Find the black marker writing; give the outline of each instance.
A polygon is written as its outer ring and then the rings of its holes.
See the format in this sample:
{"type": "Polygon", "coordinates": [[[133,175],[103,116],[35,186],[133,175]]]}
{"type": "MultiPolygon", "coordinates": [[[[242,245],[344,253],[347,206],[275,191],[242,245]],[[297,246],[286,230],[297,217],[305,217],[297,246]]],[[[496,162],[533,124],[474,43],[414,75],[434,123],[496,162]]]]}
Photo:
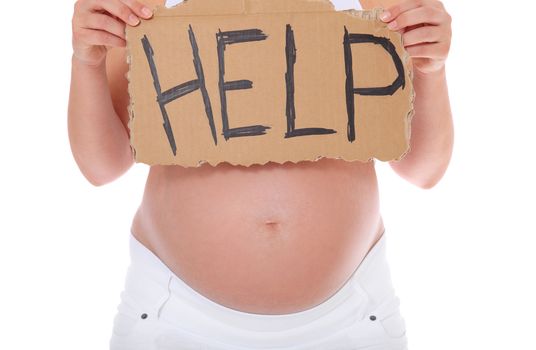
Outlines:
{"type": "Polygon", "coordinates": [[[344,27],[344,37],[343,41],[345,62],[346,82],[345,84],[348,121],[347,135],[350,142],[355,141],[355,122],[354,118],[355,114],[354,98],[354,94],[365,95],[393,95],[400,87],[405,88],[405,78],[404,67],[395,47],[388,38],[375,36],[368,34],[349,34],[346,27],[344,27]],[[355,43],[372,43],[381,45],[391,56],[398,74],[397,77],[391,85],[383,87],[354,88],[353,81],[351,44],[355,43]]]}
{"type": "Polygon", "coordinates": [[[154,85],[157,95],[157,99],[164,121],[163,125],[171,148],[174,155],[176,155],[177,148],[165,105],[185,95],[198,89],[201,91],[207,117],[211,130],[214,143],[217,144],[217,139],[216,132],[211,105],[209,96],[206,88],[203,70],[194,33],[190,25],[188,32],[193,54],[193,64],[197,75],[197,79],[186,82],[162,92],[158,74],[154,58],[154,51],[146,35],[141,40],[146,55],[153,79],[154,85]]]}
{"type": "Polygon", "coordinates": [[[248,80],[229,81],[225,83],[224,78],[225,71],[224,54],[226,45],[247,42],[264,40],[268,37],[259,29],[248,29],[246,30],[241,30],[221,32],[220,29],[216,35],[219,69],[219,87],[223,128],[223,135],[227,141],[230,137],[249,136],[262,135],[271,127],[260,125],[255,125],[232,128],[229,128],[229,123],[228,119],[227,106],[226,91],[252,88],[252,81],[248,80]]]}
{"type": "Polygon", "coordinates": [[[286,44],[285,49],[287,70],[285,74],[286,88],[286,108],[287,130],[285,134],[285,138],[309,135],[332,134],[337,132],[335,130],[315,127],[311,128],[307,128],[295,129],[295,122],[296,116],[294,100],[294,65],[296,61],[296,49],[293,30],[289,23],[286,26],[286,44]]]}

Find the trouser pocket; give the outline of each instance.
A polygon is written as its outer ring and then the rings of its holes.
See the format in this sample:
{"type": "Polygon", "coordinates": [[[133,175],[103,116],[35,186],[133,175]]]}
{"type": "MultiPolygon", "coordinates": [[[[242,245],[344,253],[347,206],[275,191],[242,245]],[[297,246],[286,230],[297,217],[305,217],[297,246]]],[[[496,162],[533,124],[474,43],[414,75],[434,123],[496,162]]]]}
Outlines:
{"type": "Polygon", "coordinates": [[[121,294],[121,299],[113,323],[112,336],[110,342],[110,349],[127,349],[131,350],[138,349],[149,350],[153,348],[154,339],[157,328],[161,310],[170,297],[169,284],[171,276],[158,280],[149,276],[142,270],[137,270],[130,268],[127,277],[124,290],[121,294]]]}
{"type": "Polygon", "coordinates": [[[359,292],[362,307],[358,309],[356,322],[348,329],[347,334],[350,339],[350,343],[354,345],[356,349],[379,350],[402,350],[407,349],[406,329],[405,322],[399,311],[399,298],[393,295],[386,296],[382,302],[375,306],[370,305],[373,299],[362,289],[358,286],[355,286],[359,292]]]}
{"type": "Polygon", "coordinates": [[[117,308],[117,312],[114,319],[113,326],[113,335],[119,337],[125,337],[132,333],[137,325],[140,321],[147,317],[142,311],[144,309],[135,303],[124,291],[121,297],[121,302],[117,308]]]}

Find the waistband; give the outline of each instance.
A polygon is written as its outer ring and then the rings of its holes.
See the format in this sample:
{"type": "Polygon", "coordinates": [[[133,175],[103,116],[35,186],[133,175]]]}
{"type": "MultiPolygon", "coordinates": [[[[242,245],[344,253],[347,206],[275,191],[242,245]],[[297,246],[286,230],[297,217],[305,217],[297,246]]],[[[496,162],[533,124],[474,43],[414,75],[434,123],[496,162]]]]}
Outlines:
{"type": "Polygon", "coordinates": [[[185,312],[200,312],[212,320],[216,320],[223,324],[253,331],[281,331],[302,326],[321,319],[325,331],[328,323],[332,323],[335,329],[341,327],[341,322],[351,322],[346,320],[351,312],[353,319],[366,316],[367,311],[373,309],[394,291],[391,284],[390,274],[386,259],[385,230],[381,237],[370,250],[364,259],[340,289],[322,303],[303,311],[285,314],[260,314],[245,312],[230,308],[215,302],[196,291],[171,271],[162,261],[131,234],[130,239],[131,270],[135,270],[136,274],[142,273],[161,286],[166,286],[170,293],[167,299],[172,299],[169,304],[174,304],[179,317],[184,317],[185,312]],[[338,307],[345,303],[346,307],[338,307]],[[181,305],[177,306],[179,300],[181,305]]]}

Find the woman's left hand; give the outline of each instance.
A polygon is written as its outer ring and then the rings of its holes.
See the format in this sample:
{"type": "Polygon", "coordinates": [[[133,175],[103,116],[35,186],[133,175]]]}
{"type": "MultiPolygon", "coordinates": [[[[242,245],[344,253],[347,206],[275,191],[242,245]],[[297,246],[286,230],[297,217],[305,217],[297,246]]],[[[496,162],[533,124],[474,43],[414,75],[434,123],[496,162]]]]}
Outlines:
{"type": "Polygon", "coordinates": [[[396,30],[401,33],[404,46],[412,58],[414,68],[423,73],[432,73],[440,70],[444,67],[450,47],[451,39],[451,17],[446,11],[441,1],[437,0],[405,0],[384,10],[380,16],[381,20],[388,23],[388,28],[392,30],[396,30]]]}

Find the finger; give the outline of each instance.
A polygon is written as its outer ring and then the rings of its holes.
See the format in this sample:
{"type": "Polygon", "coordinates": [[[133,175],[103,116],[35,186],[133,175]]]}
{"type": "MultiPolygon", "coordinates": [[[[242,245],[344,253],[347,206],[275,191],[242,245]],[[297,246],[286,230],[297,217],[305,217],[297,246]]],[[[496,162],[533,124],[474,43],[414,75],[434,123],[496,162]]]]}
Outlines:
{"type": "Polygon", "coordinates": [[[419,24],[402,28],[398,29],[397,31],[401,34],[402,34],[409,31],[426,25],[427,24],[420,23],[422,24],[419,24]]]}
{"type": "Polygon", "coordinates": [[[91,10],[91,3],[87,0],[77,0],[74,4],[74,11],[75,13],[79,12],[83,12],[91,10]]]}
{"type": "Polygon", "coordinates": [[[426,23],[426,24],[437,25],[443,23],[445,19],[444,12],[433,7],[420,7],[402,13],[389,22],[388,27],[393,30],[404,28],[409,26],[413,26],[426,23]]]}
{"type": "Polygon", "coordinates": [[[111,14],[116,16],[120,18],[124,22],[132,26],[136,26],[140,21],[139,17],[132,11],[129,7],[119,0],[90,0],[92,3],[92,9],[97,10],[104,10],[111,14]]]}
{"type": "Polygon", "coordinates": [[[423,5],[427,1],[423,0],[407,0],[397,4],[389,7],[383,11],[380,17],[384,22],[388,22],[400,15],[400,14],[409,10],[414,9],[423,5]]]}
{"type": "Polygon", "coordinates": [[[126,41],[123,39],[108,32],[100,30],[83,28],[79,31],[78,35],[86,44],[91,45],[100,45],[116,47],[122,47],[126,46],[126,41]]]}
{"type": "Polygon", "coordinates": [[[115,35],[125,40],[125,24],[114,18],[110,16],[105,14],[93,13],[86,17],[82,24],[82,28],[92,29],[103,30],[115,35]]]}
{"type": "Polygon", "coordinates": [[[411,57],[421,58],[444,59],[448,52],[448,46],[443,43],[440,42],[436,43],[426,43],[409,46],[405,48],[411,57]]]}
{"type": "Polygon", "coordinates": [[[129,7],[138,16],[142,18],[148,19],[152,17],[153,13],[151,9],[146,6],[138,1],[134,0],[120,0],[129,7]]]}
{"type": "Polygon", "coordinates": [[[402,34],[402,38],[404,46],[408,46],[423,43],[431,43],[440,42],[442,32],[439,26],[423,26],[418,28],[408,31],[402,34]]]}

